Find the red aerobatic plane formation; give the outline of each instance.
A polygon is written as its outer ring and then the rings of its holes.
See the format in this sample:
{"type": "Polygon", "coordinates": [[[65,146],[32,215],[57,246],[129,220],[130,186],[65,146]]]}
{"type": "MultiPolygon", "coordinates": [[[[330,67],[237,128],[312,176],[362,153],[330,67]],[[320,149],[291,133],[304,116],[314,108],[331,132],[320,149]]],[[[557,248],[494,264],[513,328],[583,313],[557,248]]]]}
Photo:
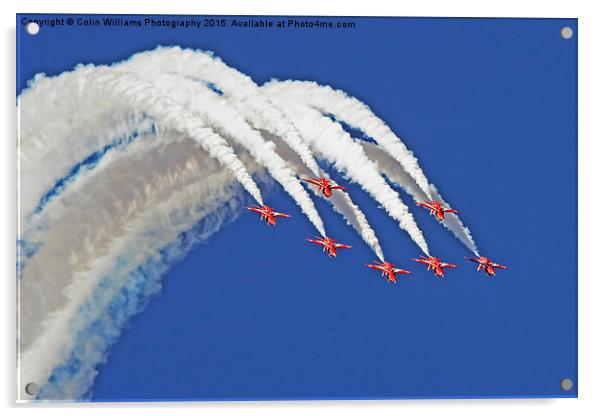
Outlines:
{"type": "Polygon", "coordinates": [[[490,259],[484,256],[481,256],[477,258],[468,257],[464,257],[467,259],[478,264],[476,271],[483,270],[487,275],[492,276],[496,275],[495,268],[503,269],[507,269],[507,267],[503,265],[492,262],[490,259]]]}
{"type": "Polygon", "coordinates": [[[393,267],[396,265],[391,263],[374,261],[373,264],[366,264],[367,268],[372,268],[381,271],[381,276],[386,276],[389,283],[396,283],[396,274],[410,274],[410,271],[393,267]]]}
{"type": "Polygon", "coordinates": [[[337,244],[336,240],[328,237],[321,238],[316,236],[316,239],[307,239],[307,241],[315,244],[323,246],[323,251],[328,253],[329,257],[336,257],[336,249],[343,249],[352,248],[352,246],[346,244],[338,243],[337,244]]]}
{"type": "Polygon", "coordinates": [[[319,178],[315,179],[302,179],[306,182],[318,186],[320,192],[326,197],[332,197],[332,190],[334,189],[343,190],[347,189],[343,187],[338,185],[331,185],[332,181],[324,178],[319,178]]]}
{"type": "Polygon", "coordinates": [[[449,208],[445,208],[443,203],[432,201],[427,202],[417,202],[416,204],[422,207],[426,208],[430,210],[430,215],[434,215],[438,221],[443,221],[445,218],[445,213],[457,213],[460,211],[453,209],[449,208]]]}
{"type": "Polygon", "coordinates": [[[262,207],[256,206],[250,207],[246,207],[248,211],[259,213],[260,215],[260,220],[266,221],[268,225],[272,225],[272,226],[276,225],[276,218],[281,217],[285,218],[289,218],[292,216],[290,215],[274,211],[274,208],[266,205],[260,206],[262,207]]]}
{"type": "Polygon", "coordinates": [[[444,277],[444,268],[454,268],[458,267],[454,264],[442,262],[440,258],[432,256],[427,257],[422,256],[419,258],[412,258],[413,261],[427,265],[427,270],[433,270],[434,274],[438,277],[444,277]]]}
{"type": "MultiPolygon", "coordinates": [[[[420,258],[412,258],[413,261],[427,265],[427,271],[433,270],[436,277],[444,277],[444,268],[457,268],[455,264],[448,263],[435,256],[420,256],[420,258]]],[[[393,263],[375,261],[365,266],[380,271],[382,276],[387,278],[388,283],[397,283],[397,274],[410,274],[410,271],[394,267],[393,263]]],[[[329,257],[337,257],[337,249],[347,249],[352,247],[325,236],[312,239],[308,238],[308,242],[322,246],[323,252],[327,253],[329,257]]],[[[245,207],[250,211],[260,214],[260,220],[265,221],[269,225],[276,226],[276,219],[280,217],[290,219],[291,215],[274,211],[272,207],[264,205],[260,206],[245,207]]],[[[325,198],[330,198],[335,190],[345,191],[347,189],[328,179],[320,177],[302,180],[316,186],[325,198]]],[[[446,213],[456,214],[460,211],[446,207],[444,203],[435,201],[428,201],[424,202],[417,202],[418,205],[430,210],[430,215],[434,216],[440,222],[444,221],[446,213]]],[[[490,259],[484,256],[478,257],[464,257],[468,260],[477,263],[477,272],[482,270],[489,276],[496,276],[496,269],[508,269],[503,265],[495,263],[490,259]]]]}

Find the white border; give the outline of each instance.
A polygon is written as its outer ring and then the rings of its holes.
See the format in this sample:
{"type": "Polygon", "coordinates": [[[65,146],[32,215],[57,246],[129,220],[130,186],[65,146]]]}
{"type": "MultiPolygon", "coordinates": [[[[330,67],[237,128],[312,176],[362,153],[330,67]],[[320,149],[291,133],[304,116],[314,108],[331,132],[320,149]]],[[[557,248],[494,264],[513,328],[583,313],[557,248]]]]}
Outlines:
{"type": "Polygon", "coordinates": [[[373,0],[358,2],[339,0],[280,1],[276,0],[185,0],[107,1],[55,0],[48,2],[22,0],[15,4],[0,3],[4,38],[2,58],[4,64],[2,114],[3,135],[1,152],[2,196],[0,211],[2,235],[0,254],[2,265],[2,303],[4,312],[0,321],[2,327],[0,393],[0,405],[8,409],[7,414],[38,415],[42,412],[54,415],[81,414],[84,406],[88,415],[108,414],[116,409],[126,409],[128,415],[164,415],[168,412],[189,415],[204,413],[264,415],[279,414],[298,415],[310,413],[321,415],[344,411],[349,416],[371,413],[375,415],[397,414],[407,410],[413,414],[478,415],[505,415],[510,412],[556,415],[589,414],[602,407],[600,388],[602,339],[598,320],[602,315],[599,301],[602,273],[597,263],[600,246],[598,236],[602,235],[600,216],[600,193],[602,133],[600,123],[602,115],[600,75],[602,71],[600,44],[602,37],[602,22],[594,1],[548,1],[510,0],[491,2],[469,0],[396,2],[384,0],[373,0]],[[58,13],[203,14],[255,14],[384,16],[541,17],[579,18],[578,38],[579,42],[579,369],[579,399],[534,400],[528,399],[491,400],[361,401],[318,402],[314,401],[282,402],[168,403],[44,405],[15,405],[15,241],[16,237],[15,64],[15,16],[16,12],[58,13]]]}

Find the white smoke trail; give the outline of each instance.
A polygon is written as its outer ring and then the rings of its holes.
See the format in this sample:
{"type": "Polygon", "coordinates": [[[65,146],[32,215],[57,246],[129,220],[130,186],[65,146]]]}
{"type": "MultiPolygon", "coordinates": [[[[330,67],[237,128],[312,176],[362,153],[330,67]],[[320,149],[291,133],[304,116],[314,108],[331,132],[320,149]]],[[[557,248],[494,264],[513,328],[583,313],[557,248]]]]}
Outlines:
{"type": "Polygon", "coordinates": [[[205,126],[192,112],[166,96],[150,83],[131,73],[120,73],[110,69],[99,73],[93,67],[93,78],[109,91],[126,98],[131,105],[136,106],[147,112],[161,123],[174,127],[191,137],[211,156],[217,159],[228,169],[232,172],[234,176],[259,204],[263,206],[263,200],[259,189],[245,167],[225,140],[211,129],[205,126]]]}
{"type": "MultiPolygon", "coordinates": [[[[444,202],[434,186],[429,183],[413,154],[382,120],[375,115],[366,104],[348,95],[344,91],[336,90],[329,86],[323,86],[311,81],[273,81],[261,87],[270,93],[282,96],[289,100],[301,102],[319,110],[324,113],[331,114],[351,126],[358,129],[375,140],[378,146],[369,143],[361,142],[365,149],[376,150],[368,155],[378,163],[378,156],[387,157],[391,171],[399,171],[394,165],[400,165],[405,177],[402,187],[413,190],[410,194],[418,201],[432,200],[444,202]]],[[[469,230],[459,219],[456,215],[445,216],[443,224],[448,229],[474,253],[478,253],[476,246],[469,230]]]]}
{"type": "Polygon", "coordinates": [[[245,115],[251,119],[254,125],[260,125],[265,129],[282,138],[301,158],[314,175],[318,175],[319,169],[316,161],[308,147],[304,143],[295,127],[285,116],[282,111],[269,100],[250,77],[228,66],[220,59],[209,52],[181,48],[175,45],[174,47],[159,47],[152,51],[139,53],[119,65],[121,70],[139,73],[159,71],[174,73],[178,75],[208,82],[217,86],[224,94],[245,105],[250,112],[245,115]]]}
{"type": "MultiPolygon", "coordinates": [[[[156,140],[157,127],[151,119],[135,117],[128,123],[123,123],[118,130],[114,127],[107,131],[99,128],[94,132],[97,137],[103,136],[101,141],[111,143],[98,150],[92,149],[87,159],[93,159],[89,164],[81,163],[79,167],[61,177],[50,177],[55,181],[51,191],[38,200],[33,215],[28,216],[24,224],[25,228],[22,232],[29,234],[25,237],[31,237],[30,233],[42,226],[49,212],[51,213],[55,205],[68,203],[69,198],[79,191],[81,185],[92,179],[100,171],[96,168],[100,165],[110,163],[117,159],[146,151],[156,147],[164,147],[169,145],[171,140],[183,140],[187,136],[179,135],[161,135],[161,140],[156,140]]],[[[44,167],[36,169],[30,167],[28,177],[35,176],[44,171],[44,167]]],[[[87,111],[84,106],[80,111],[87,111]]]]}
{"type": "Polygon", "coordinates": [[[209,125],[225,138],[230,138],[245,147],[258,163],[267,168],[272,177],[282,185],[284,189],[294,200],[322,236],[326,235],[322,220],[315,207],[313,202],[288,164],[275,150],[275,144],[271,141],[266,141],[257,130],[253,129],[239,112],[230,105],[226,99],[218,96],[203,84],[169,74],[155,72],[141,74],[142,77],[158,87],[161,91],[196,113],[209,125]]]}
{"type": "MultiPolygon", "coordinates": [[[[391,157],[378,146],[374,144],[366,142],[362,142],[361,144],[368,157],[376,163],[381,173],[393,182],[399,185],[406,192],[413,197],[416,202],[423,201],[430,199],[440,202],[446,203],[434,185],[430,185],[431,192],[430,196],[425,195],[410,175],[391,157]]],[[[479,256],[479,252],[469,229],[462,222],[457,214],[445,216],[442,224],[469,249],[476,255],[479,256]]]]}
{"type": "MultiPolygon", "coordinates": [[[[153,116],[165,124],[173,123],[197,141],[201,147],[231,170],[236,178],[258,203],[263,204],[260,191],[242,164],[226,141],[209,128],[201,124],[200,120],[179,104],[161,94],[154,86],[141,80],[132,74],[119,74],[105,67],[80,66],[69,75],[56,80],[64,84],[59,86],[69,91],[79,91],[79,97],[95,97],[94,101],[99,104],[101,111],[97,110],[92,114],[102,113],[108,102],[113,102],[106,97],[110,91],[125,98],[128,104],[153,116]]],[[[39,132],[25,129],[21,132],[19,151],[22,162],[26,165],[35,166],[42,157],[48,158],[48,149],[57,148],[51,144],[56,141],[55,128],[62,129],[64,118],[49,118],[53,115],[51,110],[47,116],[49,120],[58,120],[54,123],[48,123],[55,129],[40,128],[39,132]]],[[[41,104],[35,104],[36,99],[43,96],[48,85],[52,85],[52,81],[42,77],[38,79],[41,88],[37,88],[37,82],[20,100],[20,105],[31,105],[32,109],[28,114],[36,114],[35,109],[48,102],[40,99],[41,104]]],[[[31,184],[31,190],[26,178],[22,184],[34,198],[28,198],[28,194],[24,195],[24,213],[31,213],[32,202],[41,192],[40,184],[31,184]]],[[[89,143],[75,145],[76,151],[68,147],[68,153],[75,157],[56,157],[57,160],[64,160],[72,162],[90,149],[89,143]]],[[[46,189],[50,187],[49,180],[56,175],[45,172],[45,179],[40,179],[46,189]]],[[[62,106],[48,105],[56,112],[63,110],[62,106]]],[[[34,117],[27,117],[23,122],[30,120],[35,127],[34,117]]],[[[65,161],[63,165],[55,169],[64,172],[65,161]]],[[[68,101],[80,104],[79,99],[68,101]]],[[[120,111],[119,105],[111,110],[120,111]]],[[[81,137],[72,135],[75,141],[81,137]]],[[[56,97],[56,93],[48,96],[56,97]]],[[[104,122],[111,122],[105,118],[104,122]]],[[[100,148],[101,143],[95,145],[100,148]]]]}
{"type": "MultiPolygon", "coordinates": [[[[282,164],[286,163],[290,166],[295,167],[297,175],[312,176],[316,174],[300,158],[297,164],[298,153],[287,151],[287,147],[280,145],[277,152],[274,156],[273,146],[281,140],[286,143],[285,139],[275,134],[273,128],[268,131],[271,140],[267,141],[262,138],[262,144],[258,143],[254,136],[258,134],[256,130],[252,130],[235,108],[246,108],[231,101],[231,97],[220,97],[210,92],[210,88],[202,88],[198,81],[192,81],[186,77],[177,76],[171,73],[145,72],[140,75],[157,85],[167,94],[192,92],[193,97],[187,96],[188,106],[206,115],[207,121],[223,135],[235,138],[247,136],[248,148],[259,163],[267,167],[277,159],[280,166],[278,170],[283,168],[282,164]],[[286,162],[277,153],[284,154],[286,162]],[[270,160],[265,161],[267,155],[270,160]]],[[[346,193],[336,193],[330,199],[326,198],[332,205],[360,235],[382,261],[384,257],[380,245],[374,231],[370,226],[365,216],[346,193]]],[[[271,171],[273,177],[286,187],[285,183],[294,188],[302,187],[298,179],[287,172],[287,178],[281,180],[271,171]]],[[[311,208],[304,209],[305,202],[297,202],[304,212],[314,212],[318,215],[311,200],[311,208]]],[[[299,191],[295,189],[289,192],[295,200],[305,198],[306,192],[302,189],[304,195],[298,198],[299,191]]],[[[255,128],[260,129],[268,127],[261,121],[255,128]]],[[[325,173],[319,171],[318,176],[326,177],[325,173]]],[[[310,219],[315,226],[318,221],[310,219]]],[[[314,192],[315,195],[322,197],[319,192],[314,192]]],[[[320,233],[325,236],[323,227],[320,233]]]]}
{"type": "Polygon", "coordinates": [[[85,90],[81,88],[82,77],[79,71],[73,71],[51,78],[37,76],[34,83],[18,98],[19,120],[19,135],[18,152],[21,171],[20,178],[20,210],[19,214],[22,224],[31,215],[46,191],[53,188],[58,179],[67,176],[71,168],[95,152],[108,146],[118,138],[124,141],[135,136],[144,136],[146,132],[153,130],[153,122],[149,118],[132,110],[120,100],[102,99],[102,92],[93,87],[85,90]],[[131,136],[125,137],[123,132],[132,132],[131,136]],[[132,126],[139,126],[137,131],[131,129],[132,126]]]}
{"type": "Polygon", "coordinates": [[[270,94],[282,96],[288,100],[304,103],[313,107],[326,114],[331,114],[337,119],[342,120],[349,125],[360,130],[365,134],[373,139],[393,158],[400,163],[403,168],[416,182],[424,194],[430,198],[430,189],[427,178],[419,165],[418,160],[413,154],[388,126],[385,122],[375,115],[366,104],[340,90],[336,90],[329,86],[323,86],[311,81],[301,81],[289,80],[287,81],[273,81],[264,85],[261,89],[268,90],[270,94]]]}
{"type": "MultiPolygon", "coordinates": [[[[338,104],[322,108],[311,103],[285,101],[281,96],[271,97],[247,77],[207,53],[177,48],[159,48],[110,67],[78,66],[75,70],[55,77],[38,76],[19,97],[20,222],[19,242],[34,247],[26,256],[19,280],[19,395],[23,394],[23,385],[32,381],[42,386],[39,398],[63,400],[81,398],[90,391],[97,365],[105,359],[108,347],[116,339],[124,322],[160,287],[160,275],[190,249],[190,242],[202,241],[241,209],[243,194],[238,182],[262,204],[260,190],[251,175],[260,181],[264,165],[294,199],[323,235],[323,225],[310,197],[294,175],[325,176],[317,166],[312,150],[363,187],[406,230],[426,255],[429,249],[410,212],[379,172],[397,182],[412,195],[425,194],[417,180],[400,166],[400,159],[412,168],[411,160],[398,145],[393,147],[390,135],[363,111],[368,121],[338,104]],[[329,112],[366,132],[379,135],[379,146],[358,144],[341,127],[321,114],[329,112]],[[211,83],[224,93],[208,93],[207,83],[211,83]]],[[[378,239],[361,210],[346,193],[336,191],[328,201],[356,230],[381,261],[384,257],[378,239]]],[[[440,198],[434,186],[427,191],[440,198]]]]}
{"type": "MultiPolygon", "coordinates": [[[[103,208],[90,217],[75,210],[80,199],[96,201],[96,194],[105,195],[106,201],[98,201],[101,208],[108,204],[115,204],[120,220],[126,222],[137,213],[145,196],[154,195],[156,202],[167,196],[178,183],[190,184],[196,179],[197,171],[213,169],[213,165],[203,161],[208,158],[203,152],[194,152],[195,159],[190,159],[191,155],[177,150],[183,148],[189,151],[191,146],[181,146],[183,140],[191,144],[191,140],[170,130],[163,130],[150,142],[135,142],[123,149],[118,149],[112,154],[108,154],[90,171],[84,170],[78,173],[68,187],[50,202],[35,221],[26,221],[21,237],[41,248],[27,262],[27,267],[21,281],[22,299],[27,300],[30,294],[40,290],[40,283],[47,282],[49,286],[41,289],[42,293],[53,293],[52,287],[64,287],[71,278],[74,259],[83,264],[93,261],[98,252],[94,247],[104,247],[108,245],[111,237],[120,231],[104,224],[113,224],[117,220],[112,218],[116,213],[103,215],[103,208]],[[134,163],[150,177],[145,179],[143,174],[127,168],[134,163]],[[122,187],[116,180],[120,175],[128,179],[122,187]],[[92,183],[100,187],[93,193],[89,192],[92,183]],[[170,160],[161,159],[162,154],[170,155],[170,160]],[[57,251],[66,253],[57,260],[57,251]],[[168,146],[158,146],[159,143],[168,143],[168,146]],[[151,160],[150,156],[157,156],[157,160],[151,160]],[[148,185],[149,179],[153,181],[153,186],[148,185]],[[113,175],[105,176],[108,171],[113,175]]],[[[56,308],[63,300],[62,292],[56,296],[29,304],[23,313],[27,326],[22,328],[20,335],[22,345],[26,345],[37,332],[37,327],[49,310],[56,308]]]]}
{"type": "MultiPolygon", "coordinates": [[[[355,229],[363,240],[372,250],[382,262],[384,260],[384,255],[376,234],[362,211],[352,200],[350,196],[345,192],[334,192],[330,198],[326,198],[317,188],[309,187],[315,195],[324,199],[332,205],[333,209],[341,215],[346,221],[350,225],[355,229]]],[[[265,131],[264,135],[269,135],[276,145],[278,151],[288,162],[292,166],[296,169],[297,175],[302,176],[310,176],[312,172],[303,164],[301,160],[286,147],[282,145],[278,138],[265,131]]],[[[328,178],[328,175],[324,172],[320,172],[319,177],[328,178]]]]}
{"type": "MultiPolygon", "coordinates": [[[[379,259],[379,260],[384,261],[384,254],[377,237],[364,214],[359,207],[355,204],[347,193],[340,193],[336,192],[330,197],[333,208],[345,218],[348,224],[352,226],[359,234],[364,241],[373,251],[379,259]]],[[[314,192],[319,195],[320,193],[314,189],[314,192]]],[[[328,176],[322,176],[326,178],[328,176]]]]}
{"type": "Polygon", "coordinates": [[[357,183],[379,203],[380,203],[389,215],[398,222],[400,227],[407,232],[413,240],[425,254],[429,253],[428,246],[423,236],[407,206],[403,203],[396,192],[390,187],[379,173],[377,167],[365,154],[362,147],[351,138],[338,124],[329,122],[316,110],[283,99],[279,97],[271,97],[278,104],[293,121],[310,147],[324,156],[327,160],[332,161],[337,169],[346,173],[353,181],[357,183]]]}
{"type": "MultiPolygon", "coordinates": [[[[159,151],[168,153],[163,169],[155,166],[152,175],[148,175],[149,162],[162,159],[156,151],[149,158],[119,160],[117,165],[109,166],[99,175],[107,178],[87,183],[69,204],[56,206],[44,238],[44,245],[28,265],[21,283],[22,303],[19,309],[23,314],[21,322],[31,325],[37,312],[45,320],[36,328],[21,331],[20,379],[25,384],[32,381],[43,387],[41,397],[59,399],[72,396],[68,388],[82,388],[81,383],[70,384],[68,375],[48,385],[48,381],[54,370],[74,353],[76,335],[105,314],[107,305],[127,282],[133,270],[153,256],[179,234],[232,198],[236,189],[228,186],[232,176],[194,149],[193,141],[188,140],[159,151]],[[58,305],[46,296],[57,292],[51,285],[65,288],[57,294],[60,299],[58,305]],[[129,178],[126,189],[116,187],[114,180],[123,177],[129,178]],[[71,252],[71,259],[67,263],[63,257],[56,258],[55,251],[60,248],[59,252],[71,252]],[[56,278],[64,270],[69,280],[61,284],[56,278]],[[40,291],[40,282],[48,285],[48,290],[40,291]],[[102,296],[95,295],[99,287],[103,288],[102,296]],[[110,291],[104,282],[107,278],[110,283],[110,291]]],[[[101,338],[101,345],[93,346],[85,364],[93,368],[103,356],[107,341],[101,338]]],[[[88,368],[85,372],[74,376],[82,377],[84,373],[93,378],[94,373],[88,368]]]]}
{"type": "MultiPolygon", "coordinates": [[[[142,221],[133,217],[142,211],[141,198],[159,194],[160,189],[177,190],[174,181],[180,176],[173,172],[158,183],[148,184],[136,190],[134,179],[131,174],[118,175],[121,171],[113,166],[111,172],[115,175],[109,183],[99,180],[94,183],[102,187],[95,192],[78,192],[68,205],[59,204],[44,215],[44,233],[40,242],[42,246],[30,262],[20,284],[21,301],[19,307],[21,324],[19,333],[20,349],[20,380],[24,383],[33,381],[45,387],[47,393],[51,388],[46,382],[53,368],[65,360],[69,351],[73,351],[77,327],[73,321],[84,302],[89,301],[93,290],[100,284],[99,279],[106,275],[103,271],[111,268],[122,259],[128,249],[132,255],[126,257],[133,267],[153,255],[157,248],[172,240],[180,231],[189,229],[194,222],[187,221],[183,227],[176,226],[172,220],[180,216],[184,206],[183,199],[173,205],[177,211],[169,210],[159,200],[153,205],[155,212],[164,208],[168,215],[152,214],[153,221],[142,221]],[[94,201],[88,212],[77,212],[75,203],[83,198],[85,202],[94,201]],[[137,240],[129,248],[113,241],[121,235],[137,240]],[[127,227],[120,233],[109,227],[117,218],[127,223],[127,227]],[[63,290],[51,290],[40,291],[40,282],[46,282],[63,290]],[[127,178],[127,188],[121,190],[114,178],[127,178]],[[116,212],[109,214],[100,209],[105,204],[112,204],[116,212]],[[163,231],[147,235],[158,223],[166,227],[163,231]],[[136,223],[144,235],[136,236],[136,223]],[[105,200],[93,199],[97,195],[105,196],[105,200]],[[71,251],[70,262],[64,256],[71,251]],[[53,274],[51,267],[54,263],[57,267],[53,274]],[[65,254],[55,259],[56,252],[65,254]],[[77,232],[69,233],[68,229],[77,229],[77,232]],[[120,202],[119,191],[125,199],[120,202]],[[34,319],[37,314],[42,320],[34,319]]],[[[212,188],[225,193],[230,176],[229,171],[219,171],[220,181],[210,175],[202,175],[203,170],[184,163],[184,172],[202,174],[197,180],[209,180],[212,188]]],[[[196,204],[202,199],[204,211],[211,209],[211,195],[204,192],[207,188],[193,182],[187,195],[194,194],[190,201],[196,204]]],[[[144,168],[138,178],[157,180],[157,161],[164,160],[155,154],[153,164],[144,168]]],[[[69,392],[67,385],[56,385],[52,388],[59,389],[56,396],[51,395],[46,397],[58,399],[81,397],[69,392]]],[[[102,357],[103,344],[94,349],[87,365],[93,368],[102,357]]],[[[150,112],[157,111],[157,104],[166,101],[155,93],[150,112]]],[[[128,277],[128,273],[117,274],[113,272],[109,273],[113,279],[128,277]]],[[[232,199],[232,193],[216,199],[221,203],[232,199]]],[[[29,168],[24,177],[36,170],[34,165],[24,164],[29,168]]],[[[96,314],[102,314],[105,309],[102,305],[94,308],[96,314]]],[[[83,325],[90,322],[90,315],[78,320],[83,325]]],[[[113,97],[107,91],[107,85],[101,85],[105,97],[113,97]]],[[[201,154],[189,147],[185,154],[201,154]]],[[[22,135],[24,144],[32,142],[22,135]]],[[[89,367],[86,373],[94,375],[89,367]]],[[[175,127],[181,127],[180,123],[174,122],[175,127]]],[[[70,146],[63,146],[63,151],[68,150],[70,146]]],[[[61,147],[62,143],[55,143],[55,147],[61,147]]],[[[68,129],[68,123],[62,123],[68,129]]],[[[128,78],[129,86],[133,86],[128,78]]]]}

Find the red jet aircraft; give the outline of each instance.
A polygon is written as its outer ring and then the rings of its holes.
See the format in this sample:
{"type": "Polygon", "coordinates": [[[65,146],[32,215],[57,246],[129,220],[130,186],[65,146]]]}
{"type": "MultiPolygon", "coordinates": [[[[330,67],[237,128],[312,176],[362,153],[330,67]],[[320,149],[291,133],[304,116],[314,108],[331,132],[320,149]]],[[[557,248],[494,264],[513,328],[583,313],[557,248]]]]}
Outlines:
{"type": "Polygon", "coordinates": [[[494,263],[488,258],[484,256],[481,256],[477,258],[471,257],[464,257],[467,259],[478,264],[477,271],[483,270],[487,275],[491,276],[495,276],[496,274],[495,268],[504,269],[508,268],[505,266],[500,264],[494,263]]]}
{"type": "Polygon", "coordinates": [[[433,256],[426,257],[422,255],[420,259],[412,258],[412,260],[427,265],[427,271],[432,269],[437,277],[443,277],[444,273],[443,268],[456,268],[457,266],[453,264],[442,262],[441,259],[433,256]]]}
{"type": "Polygon", "coordinates": [[[342,249],[353,248],[349,245],[343,244],[335,242],[337,240],[327,237],[321,238],[316,236],[316,239],[307,239],[307,241],[316,244],[323,246],[323,251],[327,251],[330,257],[336,257],[336,249],[342,249]]]}
{"type": "Polygon", "coordinates": [[[276,224],[276,217],[290,218],[290,215],[274,211],[274,208],[266,205],[261,206],[246,207],[246,209],[252,212],[258,213],[261,215],[260,220],[266,220],[267,224],[272,226],[276,224]]]}
{"type": "Polygon", "coordinates": [[[321,178],[315,179],[302,179],[304,181],[317,186],[321,189],[320,190],[325,197],[330,197],[332,194],[332,190],[334,189],[347,190],[343,187],[338,185],[331,185],[331,180],[319,177],[321,178]]]}
{"type": "Polygon", "coordinates": [[[409,274],[412,272],[402,269],[394,268],[395,264],[390,263],[386,262],[380,262],[374,261],[373,264],[366,264],[366,267],[378,270],[382,272],[381,276],[387,276],[388,283],[396,283],[396,274],[409,274]]]}
{"type": "Polygon", "coordinates": [[[459,211],[454,209],[448,208],[444,208],[444,203],[432,201],[427,202],[417,202],[416,204],[430,210],[430,215],[434,215],[438,221],[443,221],[446,213],[458,213],[459,211]]]}

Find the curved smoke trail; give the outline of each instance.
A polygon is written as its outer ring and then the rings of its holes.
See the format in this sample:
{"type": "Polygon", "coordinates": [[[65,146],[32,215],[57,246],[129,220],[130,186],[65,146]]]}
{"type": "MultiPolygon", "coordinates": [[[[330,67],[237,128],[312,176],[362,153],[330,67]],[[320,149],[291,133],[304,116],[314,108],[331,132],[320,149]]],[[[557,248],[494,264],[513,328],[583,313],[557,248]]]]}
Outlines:
{"type": "Polygon", "coordinates": [[[351,126],[362,131],[366,135],[374,139],[384,151],[397,161],[414,180],[425,194],[430,198],[430,190],[426,176],[420,167],[417,159],[413,154],[386,124],[383,120],[377,117],[366,104],[340,90],[335,90],[329,86],[322,86],[312,81],[301,81],[290,80],[286,81],[273,81],[267,84],[262,88],[269,89],[271,93],[285,97],[290,100],[304,103],[317,109],[323,113],[331,115],[351,126]]]}
{"type": "MultiPolygon", "coordinates": [[[[354,203],[349,195],[343,192],[334,192],[330,198],[326,198],[318,189],[311,187],[312,192],[317,196],[327,200],[332,206],[334,210],[344,217],[347,223],[353,227],[381,261],[384,261],[384,255],[376,234],[370,225],[365,215],[358,206],[354,203]]],[[[296,169],[296,173],[300,176],[310,176],[311,172],[302,162],[293,152],[286,148],[278,138],[266,132],[263,134],[273,140],[277,147],[277,151],[283,155],[290,165],[296,169]]],[[[328,179],[328,175],[321,171],[320,176],[328,179]]]]}
{"type": "MultiPolygon", "coordinates": [[[[445,202],[437,191],[435,185],[429,183],[416,158],[413,154],[386,124],[365,104],[341,90],[336,90],[329,86],[323,86],[311,81],[298,81],[294,80],[280,81],[273,80],[261,87],[269,93],[280,96],[292,101],[303,103],[350,126],[359,130],[365,135],[373,139],[379,146],[361,141],[364,149],[376,163],[388,167],[387,172],[390,174],[383,173],[406,190],[417,201],[433,200],[440,202],[445,202]]],[[[469,230],[456,215],[446,216],[442,223],[457,238],[477,256],[478,251],[469,230]]]]}
{"type": "MultiPolygon", "coordinates": [[[[361,144],[368,157],[376,163],[381,173],[387,177],[392,182],[400,186],[406,192],[417,202],[431,199],[439,202],[446,203],[434,185],[429,185],[430,189],[430,196],[425,195],[424,193],[409,174],[392,158],[376,145],[368,142],[362,142],[361,144]]],[[[457,238],[469,249],[477,256],[479,256],[479,252],[469,229],[463,224],[458,215],[447,215],[441,223],[457,238]]]]}
{"type": "Polygon", "coordinates": [[[108,70],[101,73],[86,74],[109,91],[114,93],[121,98],[125,98],[132,107],[141,109],[157,119],[159,123],[168,127],[172,127],[186,134],[198,143],[210,156],[215,158],[224,166],[232,172],[234,176],[259,204],[263,205],[263,199],[260,191],[243,164],[228,143],[212,129],[208,127],[191,111],[165,95],[150,83],[133,74],[117,72],[113,70],[108,70]]]}
{"type": "Polygon", "coordinates": [[[160,71],[173,73],[215,85],[226,95],[232,97],[236,102],[244,103],[244,107],[249,110],[246,114],[253,124],[280,137],[294,150],[298,153],[303,161],[316,177],[319,172],[318,165],[310,150],[304,143],[295,127],[285,116],[282,111],[270,102],[251,78],[230,67],[210,52],[186,49],[182,49],[176,46],[168,48],[159,47],[152,51],[138,53],[122,64],[123,69],[141,73],[149,71],[160,71]]]}
{"type": "Polygon", "coordinates": [[[381,204],[388,214],[399,223],[400,228],[406,231],[424,254],[429,254],[427,243],[408,208],[401,200],[398,195],[386,182],[379,172],[375,164],[368,159],[361,146],[357,143],[339,126],[324,119],[319,112],[311,108],[300,106],[293,102],[283,100],[277,97],[273,97],[274,101],[278,103],[299,129],[303,137],[314,150],[328,160],[334,163],[335,168],[348,175],[351,180],[357,183],[380,204],[381,204]]]}
{"type": "Polygon", "coordinates": [[[236,109],[232,107],[226,99],[215,94],[204,84],[163,73],[145,73],[140,76],[162,89],[162,93],[170,96],[184,104],[193,111],[225,138],[229,138],[241,145],[252,155],[256,162],[267,169],[270,174],[296,202],[322,236],[326,235],[323,223],[310,197],[303,187],[290,166],[275,150],[275,144],[271,141],[266,141],[257,130],[253,129],[236,109]]]}
{"type": "MultiPolygon", "coordinates": [[[[316,156],[333,165],[372,196],[392,216],[426,254],[428,246],[411,213],[380,173],[415,196],[430,193],[439,198],[434,186],[425,192],[412,154],[366,112],[355,114],[356,102],[345,96],[344,103],[290,102],[284,87],[258,87],[253,80],[208,53],[174,47],[145,52],[111,66],[79,66],[55,77],[36,76],[18,98],[19,125],[19,291],[18,316],[20,396],[26,383],[35,382],[41,387],[37,399],[78,400],[89,396],[98,364],[106,360],[109,347],[117,339],[124,323],[160,289],[161,275],[188,252],[240,212],[247,192],[259,203],[263,203],[258,183],[276,178],[320,232],[325,233],[320,216],[298,176],[324,176],[316,162],[316,156]],[[338,124],[323,116],[327,113],[376,137],[378,145],[367,146],[352,139],[338,124]]],[[[363,212],[346,193],[336,192],[329,200],[381,260],[385,258],[376,235],[363,212]]],[[[460,222],[458,230],[469,234],[460,222]]]]}

